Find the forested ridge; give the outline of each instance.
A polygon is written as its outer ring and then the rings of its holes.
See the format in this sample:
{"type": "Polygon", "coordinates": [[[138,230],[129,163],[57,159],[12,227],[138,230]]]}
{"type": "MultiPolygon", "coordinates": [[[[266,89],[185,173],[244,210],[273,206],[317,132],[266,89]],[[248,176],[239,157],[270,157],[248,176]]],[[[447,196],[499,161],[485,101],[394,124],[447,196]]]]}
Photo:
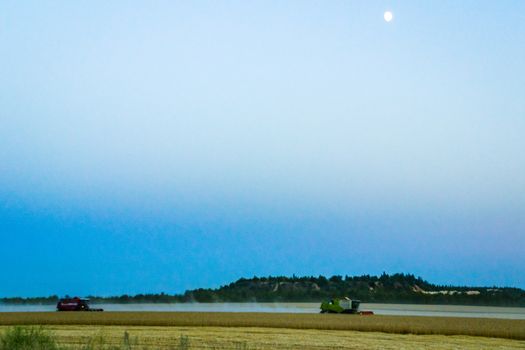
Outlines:
{"type": "MultiPolygon", "coordinates": [[[[320,276],[301,277],[293,276],[264,277],[242,278],[234,282],[215,289],[201,289],[189,290],[182,294],[144,294],[103,297],[97,296],[87,296],[93,303],[166,303],[189,302],[318,302],[329,298],[346,296],[370,303],[400,303],[433,304],[487,305],[502,306],[525,306],[525,291],[519,288],[497,287],[446,286],[433,284],[411,274],[396,273],[391,275],[385,273],[380,276],[363,275],[359,276],[334,276],[330,277],[320,276]]],[[[59,298],[57,295],[48,297],[26,298],[1,298],[0,302],[11,304],[49,304],[57,302],[59,298]]]]}

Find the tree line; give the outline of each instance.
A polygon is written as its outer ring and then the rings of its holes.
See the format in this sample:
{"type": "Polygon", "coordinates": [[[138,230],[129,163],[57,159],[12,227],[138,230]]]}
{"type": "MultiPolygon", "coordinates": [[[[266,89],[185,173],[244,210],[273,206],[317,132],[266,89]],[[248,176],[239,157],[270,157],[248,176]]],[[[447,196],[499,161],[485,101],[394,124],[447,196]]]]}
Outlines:
{"type": "MultiPolygon", "coordinates": [[[[379,276],[364,275],[358,276],[345,276],[335,275],[330,277],[320,276],[308,276],[298,277],[276,276],[244,278],[218,288],[201,288],[193,290],[189,290],[182,294],[168,294],[164,293],[112,296],[108,297],[88,296],[92,303],[174,303],[197,302],[319,302],[330,298],[347,296],[364,302],[377,303],[449,304],[473,305],[514,306],[525,306],[525,291],[517,288],[450,286],[435,285],[411,274],[396,273],[391,275],[384,273],[379,276]]],[[[27,298],[1,298],[0,302],[11,304],[50,304],[55,303],[60,299],[57,295],[47,297],[27,298]]]]}

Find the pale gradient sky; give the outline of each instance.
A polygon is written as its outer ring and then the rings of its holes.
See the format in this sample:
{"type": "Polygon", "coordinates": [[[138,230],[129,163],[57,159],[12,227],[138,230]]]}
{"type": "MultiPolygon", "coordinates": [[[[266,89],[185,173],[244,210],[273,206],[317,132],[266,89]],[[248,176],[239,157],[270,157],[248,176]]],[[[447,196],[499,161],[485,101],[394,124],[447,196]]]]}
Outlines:
{"type": "Polygon", "coordinates": [[[111,1],[4,1],[0,2],[0,262],[0,296],[63,294],[107,294],[155,292],[181,292],[188,288],[219,286],[241,277],[257,275],[379,274],[384,271],[413,273],[438,284],[525,286],[525,2],[521,1],[111,1]],[[395,20],[386,24],[382,14],[389,9],[395,20]]]}

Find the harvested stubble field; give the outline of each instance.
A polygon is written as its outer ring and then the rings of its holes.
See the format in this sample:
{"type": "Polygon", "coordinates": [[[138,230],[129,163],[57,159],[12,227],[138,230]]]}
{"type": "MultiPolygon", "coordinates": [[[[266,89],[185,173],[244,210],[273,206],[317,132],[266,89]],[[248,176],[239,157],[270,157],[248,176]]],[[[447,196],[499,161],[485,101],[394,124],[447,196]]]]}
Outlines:
{"type": "Polygon", "coordinates": [[[525,320],[441,317],[371,316],[311,314],[251,313],[212,313],[190,312],[127,312],[79,313],[36,312],[32,313],[0,313],[0,325],[79,325],[102,326],[136,326],[207,327],[242,327],[332,330],[359,331],[422,335],[463,335],[525,340],[525,320]]]}

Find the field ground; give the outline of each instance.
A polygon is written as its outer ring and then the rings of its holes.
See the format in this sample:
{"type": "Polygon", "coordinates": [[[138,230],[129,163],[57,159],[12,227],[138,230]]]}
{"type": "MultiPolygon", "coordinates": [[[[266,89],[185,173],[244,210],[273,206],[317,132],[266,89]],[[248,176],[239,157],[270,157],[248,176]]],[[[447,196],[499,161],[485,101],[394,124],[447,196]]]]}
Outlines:
{"type": "MultiPolygon", "coordinates": [[[[391,334],[376,332],[343,331],[325,330],[308,330],[277,328],[235,327],[177,327],[137,326],[58,326],[46,326],[46,329],[55,335],[61,345],[79,347],[92,339],[103,337],[108,345],[121,343],[124,333],[128,331],[132,344],[136,338],[136,346],[131,349],[146,347],[150,349],[177,349],[181,336],[187,337],[189,345],[183,349],[232,349],[247,350],[292,349],[296,350],[325,349],[479,349],[525,349],[525,341],[482,337],[464,336],[391,334]]],[[[7,327],[1,326],[0,333],[7,327]]]]}
{"type": "Polygon", "coordinates": [[[384,349],[481,349],[525,349],[525,320],[437,317],[380,316],[258,313],[150,312],[126,312],[80,313],[37,312],[33,313],[0,313],[0,332],[13,325],[42,325],[56,335],[59,343],[66,345],[78,345],[99,336],[114,344],[121,343],[126,330],[133,339],[137,338],[139,344],[147,346],[151,349],[169,349],[174,347],[181,336],[186,337],[190,343],[189,349],[384,349]]]}

